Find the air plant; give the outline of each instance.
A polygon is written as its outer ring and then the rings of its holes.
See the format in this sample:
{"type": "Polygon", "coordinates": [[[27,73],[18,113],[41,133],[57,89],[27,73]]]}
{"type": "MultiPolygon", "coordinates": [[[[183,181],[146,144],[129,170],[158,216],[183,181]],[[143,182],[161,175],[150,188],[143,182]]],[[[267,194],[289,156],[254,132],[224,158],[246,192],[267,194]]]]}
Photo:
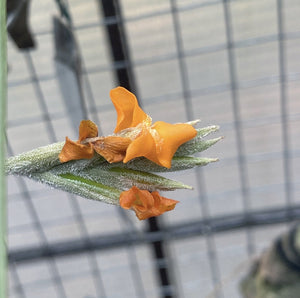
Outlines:
{"type": "Polygon", "coordinates": [[[111,99],[117,112],[117,123],[113,134],[106,136],[98,136],[98,129],[96,124],[89,120],[81,120],[79,127],[79,137],[77,141],[72,141],[67,136],[65,142],[56,143],[30,151],[8,159],[5,168],[7,174],[22,175],[51,186],[86,198],[96,200],[134,210],[140,220],[159,215],[174,208],[178,201],[161,196],[159,191],[169,191],[177,189],[192,189],[192,187],[154,173],[165,172],[179,171],[205,165],[218,160],[214,158],[195,157],[191,155],[205,150],[219,141],[221,137],[205,140],[204,137],[218,130],[218,125],[195,129],[198,120],[185,123],[170,124],[162,121],[152,123],[152,119],[139,106],[135,95],[124,88],[118,87],[110,91],[111,99]]]}

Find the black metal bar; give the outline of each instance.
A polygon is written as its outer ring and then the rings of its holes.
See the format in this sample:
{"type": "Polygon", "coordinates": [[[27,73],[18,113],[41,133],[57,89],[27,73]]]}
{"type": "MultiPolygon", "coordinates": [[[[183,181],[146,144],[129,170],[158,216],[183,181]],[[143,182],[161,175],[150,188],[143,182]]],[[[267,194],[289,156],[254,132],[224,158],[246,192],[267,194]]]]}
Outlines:
{"type": "Polygon", "coordinates": [[[101,4],[102,12],[105,19],[112,18],[116,18],[116,23],[108,23],[105,25],[107,33],[108,43],[110,46],[110,51],[112,58],[113,64],[116,65],[121,62],[123,65],[120,67],[114,67],[115,70],[116,80],[120,85],[135,93],[136,89],[135,86],[134,73],[132,67],[129,49],[127,43],[127,39],[124,27],[120,4],[118,0],[98,0],[101,4]]]}
{"type": "Polygon", "coordinates": [[[248,227],[259,227],[283,223],[290,223],[300,219],[300,205],[296,205],[291,208],[280,208],[249,212],[247,216],[239,213],[220,217],[216,217],[210,220],[199,220],[182,223],[163,228],[154,232],[150,231],[139,234],[135,233],[126,233],[122,232],[109,235],[101,235],[90,237],[88,242],[85,238],[57,242],[52,244],[39,246],[30,247],[26,249],[11,250],[9,253],[9,262],[16,262],[16,263],[55,257],[84,253],[91,250],[104,250],[125,247],[129,245],[135,245],[148,244],[163,240],[175,240],[184,239],[197,236],[205,236],[233,230],[244,229],[248,227]]]}
{"type": "MultiPolygon", "coordinates": [[[[111,23],[107,22],[105,26],[106,27],[107,37],[109,42],[116,80],[119,84],[132,92],[137,93],[137,87],[136,89],[134,74],[132,66],[129,48],[128,46],[124,23],[120,4],[118,0],[99,0],[99,4],[101,5],[103,15],[105,19],[110,19],[115,18],[116,22],[111,23]]],[[[163,238],[158,241],[152,242],[153,253],[155,257],[157,270],[161,287],[161,297],[168,298],[175,297],[171,291],[166,291],[166,289],[172,289],[167,264],[163,267],[161,266],[162,260],[166,260],[164,249],[163,238]]],[[[157,218],[152,218],[147,221],[148,225],[149,233],[154,233],[160,230],[160,226],[157,218]]]]}
{"type": "MultiPolygon", "coordinates": [[[[161,286],[161,297],[167,298],[171,298],[174,297],[175,293],[174,292],[174,288],[170,286],[172,284],[170,279],[167,258],[166,260],[165,253],[164,242],[164,238],[162,238],[152,242],[153,253],[156,260],[156,269],[159,275],[159,279],[161,286]]],[[[153,234],[154,233],[161,232],[161,229],[158,218],[152,217],[147,221],[148,225],[149,233],[153,234]]]]}

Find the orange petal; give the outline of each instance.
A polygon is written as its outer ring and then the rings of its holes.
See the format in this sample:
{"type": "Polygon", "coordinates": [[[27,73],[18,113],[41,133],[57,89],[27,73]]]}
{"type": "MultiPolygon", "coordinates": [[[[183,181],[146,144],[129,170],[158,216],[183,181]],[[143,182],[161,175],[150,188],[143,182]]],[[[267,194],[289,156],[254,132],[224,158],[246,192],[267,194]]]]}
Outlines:
{"type": "Polygon", "coordinates": [[[142,208],[150,208],[154,205],[154,201],[152,196],[150,192],[146,190],[141,190],[135,186],[132,187],[132,188],[127,191],[123,191],[120,196],[120,206],[125,209],[131,209],[134,205],[138,206],[142,208]]]}
{"type": "Polygon", "coordinates": [[[161,196],[160,195],[157,191],[151,192],[154,199],[155,203],[154,202],[155,208],[159,210],[159,212],[163,213],[167,211],[173,210],[174,209],[176,205],[179,201],[171,199],[166,198],[161,196]]]}
{"type": "Polygon", "coordinates": [[[175,208],[175,205],[179,202],[174,200],[165,198],[159,195],[158,192],[149,193],[151,192],[145,190],[141,190],[134,186],[130,190],[122,192],[120,196],[120,206],[125,209],[133,209],[135,212],[137,217],[141,220],[147,219],[147,218],[160,215],[165,212],[171,210],[175,208]]]}
{"type": "Polygon", "coordinates": [[[96,124],[90,120],[83,120],[80,122],[79,131],[79,139],[78,141],[80,142],[85,139],[87,138],[91,138],[99,136],[98,135],[98,128],[96,124]]]}
{"type": "Polygon", "coordinates": [[[126,89],[122,87],[118,87],[110,91],[110,96],[113,103],[117,112],[117,124],[114,132],[116,133],[124,129],[137,126],[140,123],[149,119],[150,117],[139,107],[138,102],[134,94],[130,92],[126,89]]]}
{"type": "Polygon", "coordinates": [[[154,200],[150,192],[145,190],[141,190],[134,186],[130,189],[130,190],[122,192],[120,196],[120,205],[122,208],[129,209],[133,209],[135,212],[137,217],[141,220],[154,216],[152,210],[153,205],[154,207],[154,200]]]}
{"type": "Polygon", "coordinates": [[[72,160],[85,159],[89,159],[93,157],[94,153],[94,151],[91,145],[89,144],[84,145],[79,143],[80,142],[75,142],[66,137],[66,141],[59,155],[59,158],[61,162],[66,162],[72,160]]]}
{"type": "Polygon", "coordinates": [[[123,160],[125,156],[126,152],[126,150],[131,142],[132,141],[128,138],[121,137],[115,136],[111,136],[107,137],[104,137],[100,138],[95,142],[93,144],[95,151],[106,159],[109,163],[119,162],[123,160]]]}
{"type": "Polygon", "coordinates": [[[156,130],[160,137],[163,141],[159,145],[157,152],[157,156],[159,163],[165,167],[170,168],[172,159],[179,146],[195,137],[197,135],[197,131],[191,125],[187,124],[171,124],[161,121],[157,121],[151,128],[156,130]]]}
{"type": "Polygon", "coordinates": [[[137,157],[141,157],[142,156],[160,165],[161,165],[157,157],[156,150],[156,144],[154,139],[148,129],[143,129],[141,133],[137,136],[135,140],[134,139],[128,147],[128,148],[126,152],[126,155],[123,161],[125,163],[137,157]]]}

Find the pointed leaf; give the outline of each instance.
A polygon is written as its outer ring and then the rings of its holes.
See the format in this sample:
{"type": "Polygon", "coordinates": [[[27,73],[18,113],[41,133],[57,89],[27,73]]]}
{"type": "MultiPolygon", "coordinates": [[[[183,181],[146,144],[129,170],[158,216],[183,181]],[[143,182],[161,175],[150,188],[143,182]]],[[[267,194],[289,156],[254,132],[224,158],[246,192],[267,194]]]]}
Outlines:
{"type": "Polygon", "coordinates": [[[197,137],[190,141],[186,143],[179,147],[175,154],[175,156],[186,156],[191,155],[198,152],[201,152],[207,149],[222,139],[222,137],[220,137],[212,139],[207,140],[203,140],[197,136],[197,137]]]}
{"type": "Polygon", "coordinates": [[[126,167],[132,169],[137,170],[142,168],[144,171],[151,172],[171,172],[184,170],[192,168],[198,166],[204,166],[212,162],[215,162],[219,160],[216,158],[206,158],[196,157],[182,156],[184,157],[175,156],[172,160],[172,165],[170,169],[163,167],[159,166],[156,164],[148,160],[143,158],[139,158],[132,161],[126,164],[126,167]]]}
{"type": "Polygon", "coordinates": [[[50,145],[38,148],[7,159],[6,161],[5,170],[6,174],[28,175],[29,173],[38,171],[41,172],[46,171],[55,166],[60,164],[58,156],[64,145],[64,142],[60,142],[58,143],[54,143],[50,145]]]}
{"type": "Polygon", "coordinates": [[[122,192],[118,189],[87,179],[71,174],[66,174],[56,175],[50,172],[43,173],[34,173],[29,176],[35,180],[46,184],[52,187],[59,189],[84,197],[88,199],[96,200],[115,205],[119,205],[119,197],[122,192]]]}

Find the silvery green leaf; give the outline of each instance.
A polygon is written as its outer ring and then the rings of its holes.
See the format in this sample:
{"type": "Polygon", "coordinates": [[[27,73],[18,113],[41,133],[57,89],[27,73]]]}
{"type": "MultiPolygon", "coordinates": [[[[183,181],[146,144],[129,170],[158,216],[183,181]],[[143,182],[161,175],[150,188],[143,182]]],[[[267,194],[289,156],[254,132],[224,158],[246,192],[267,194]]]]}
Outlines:
{"type": "Polygon", "coordinates": [[[43,147],[38,148],[28,152],[23,153],[17,156],[9,158],[6,162],[5,168],[6,174],[11,174],[24,175],[28,176],[32,173],[39,172],[45,172],[55,168],[56,174],[61,173],[77,173],[86,169],[90,169],[94,168],[101,169],[105,171],[109,169],[118,167],[121,168],[137,170],[143,169],[144,171],[155,172],[162,172],[177,171],[191,168],[197,166],[202,166],[215,161],[216,159],[188,157],[188,155],[205,150],[220,140],[222,138],[217,138],[208,140],[204,140],[202,138],[215,131],[218,130],[219,126],[210,126],[198,129],[197,130],[197,135],[195,138],[179,147],[173,158],[171,170],[160,166],[159,166],[145,158],[137,158],[125,164],[121,163],[110,164],[101,156],[97,154],[91,159],[76,160],[65,163],[60,163],[58,156],[65,142],[56,143],[43,147]]]}
{"type": "Polygon", "coordinates": [[[119,205],[119,198],[121,191],[119,189],[105,185],[104,184],[87,179],[71,174],[64,174],[56,175],[51,172],[46,172],[42,173],[32,173],[29,177],[35,180],[46,184],[52,187],[66,191],[80,196],[89,199],[96,200],[115,205],[119,205]]]}
{"type": "Polygon", "coordinates": [[[60,163],[54,167],[50,169],[53,173],[57,174],[72,173],[78,173],[85,170],[86,169],[95,167],[105,169],[109,167],[109,163],[101,156],[99,154],[95,154],[93,158],[89,159],[87,159],[73,160],[68,162],[62,163],[60,163]]]}
{"type": "MultiPolygon", "coordinates": [[[[219,160],[216,158],[208,158],[196,157],[182,156],[184,157],[175,156],[172,160],[172,165],[170,169],[163,167],[162,167],[151,161],[144,158],[137,158],[123,165],[125,167],[136,170],[141,169],[142,169],[147,172],[171,172],[184,170],[193,168],[197,166],[204,166],[212,162],[215,162],[219,160]]],[[[121,163],[120,166],[122,166],[121,163]]]]}
{"type": "Polygon", "coordinates": [[[197,137],[201,137],[201,138],[205,137],[211,133],[215,132],[219,130],[219,126],[215,125],[211,125],[213,126],[210,126],[202,128],[196,129],[197,131],[197,137]]]}
{"type": "Polygon", "coordinates": [[[5,170],[6,174],[28,175],[29,173],[36,172],[41,172],[46,171],[55,166],[60,164],[58,157],[59,154],[62,149],[64,142],[59,142],[46,146],[35,149],[7,159],[5,166],[5,170]]]}
{"type": "Polygon", "coordinates": [[[188,156],[198,152],[201,152],[207,149],[222,139],[222,137],[206,140],[202,140],[202,138],[198,136],[195,137],[195,138],[185,143],[179,147],[174,156],[188,156]]]}
{"type": "Polygon", "coordinates": [[[120,189],[128,189],[134,186],[150,191],[161,190],[189,189],[191,189],[191,187],[180,182],[168,179],[167,178],[150,173],[137,170],[134,170],[123,167],[117,167],[113,166],[109,167],[101,167],[101,166],[83,169],[79,169],[61,166],[51,169],[54,174],[70,173],[83,178],[87,179],[120,189]]]}
{"type": "Polygon", "coordinates": [[[102,163],[106,163],[105,159],[101,156],[97,154],[91,159],[86,159],[70,161],[66,163],[60,163],[58,156],[62,149],[64,142],[60,142],[58,143],[54,143],[50,145],[42,147],[11,157],[6,160],[5,169],[6,174],[29,175],[30,173],[47,171],[54,167],[63,165],[70,168],[74,167],[79,169],[98,165],[102,163]]]}
{"type": "Polygon", "coordinates": [[[189,189],[193,188],[180,182],[168,179],[164,177],[143,171],[116,167],[112,167],[108,172],[109,176],[113,174],[114,175],[123,181],[126,187],[127,188],[131,187],[135,185],[142,189],[146,189],[150,191],[161,190],[189,189]]]}

